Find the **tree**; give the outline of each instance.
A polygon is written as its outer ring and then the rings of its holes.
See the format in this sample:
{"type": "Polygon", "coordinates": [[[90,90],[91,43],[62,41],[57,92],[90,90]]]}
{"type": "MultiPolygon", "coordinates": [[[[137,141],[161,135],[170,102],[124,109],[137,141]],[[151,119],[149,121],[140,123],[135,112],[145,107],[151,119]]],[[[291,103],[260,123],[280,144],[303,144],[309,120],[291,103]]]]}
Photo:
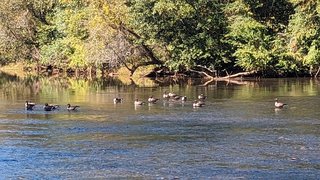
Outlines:
{"type": "Polygon", "coordinates": [[[181,0],[176,1],[170,0],[162,0],[158,1],[154,0],[128,0],[128,6],[133,17],[131,20],[130,25],[141,37],[138,42],[148,45],[157,56],[158,57],[163,60],[168,67],[174,70],[190,69],[191,68],[198,65],[208,66],[222,66],[223,62],[224,48],[223,42],[221,41],[223,36],[226,31],[224,17],[221,7],[218,1],[206,0],[199,0],[195,1],[181,0]]]}
{"type": "Polygon", "coordinates": [[[69,68],[85,68],[88,64],[85,58],[86,52],[84,45],[85,41],[89,36],[87,27],[88,15],[89,12],[85,1],[61,1],[53,10],[54,13],[49,16],[46,16],[46,21],[49,23],[44,23],[39,26],[39,31],[38,35],[41,46],[41,62],[45,64],[56,65],[62,67],[69,68]]]}
{"type": "Polygon", "coordinates": [[[288,51],[292,57],[298,61],[302,64],[309,67],[311,74],[314,68],[320,66],[320,55],[319,57],[320,49],[320,4],[318,1],[308,0],[309,1],[296,0],[291,0],[295,8],[295,13],[290,20],[288,27],[288,39],[289,43],[287,47],[288,51]]]}
{"type": "Polygon", "coordinates": [[[52,8],[57,4],[54,0],[46,0],[42,1],[38,0],[6,0],[1,4],[0,27],[0,31],[2,32],[0,35],[0,40],[2,45],[0,48],[1,55],[1,59],[5,59],[7,63],[13,61],[24,61],[39,60],[40,57],[39,52],[39,48],[40,46],[37,35],[38,30],[38,26],[42,24],[48,24],[46,16],[52,12],[52,8]]]}
{"type": "Polygon", "coordinates": [[[292,4],[286,0],[244,0],[245,3],[248,4],[249,8],[248,10],[252,13],[252,17],[259,22],[267,26],[268,29],[270,34],[274,34],[282,32],[282,33],[286,30],[287,24],[288,26],[290,16],[294,13],[294,8],[292,4]]]}
{"type": "Polygon", "coordinates": [[[229,25],[229,32],[226,36],[226,40],[231,44],[234,50],[233,56],[235,57],[236,64],[242,68],[249,71],[255,70],[256,71],[263,71],[267,70],[272,59],[270,52],[271,43],[272,37],[268,35],[268,31],[267,26],[255,20],[249,6],[241,0],[237,0],[232,3],[228,4],[225,9],[225,13],[227,14],[229,25]]]}

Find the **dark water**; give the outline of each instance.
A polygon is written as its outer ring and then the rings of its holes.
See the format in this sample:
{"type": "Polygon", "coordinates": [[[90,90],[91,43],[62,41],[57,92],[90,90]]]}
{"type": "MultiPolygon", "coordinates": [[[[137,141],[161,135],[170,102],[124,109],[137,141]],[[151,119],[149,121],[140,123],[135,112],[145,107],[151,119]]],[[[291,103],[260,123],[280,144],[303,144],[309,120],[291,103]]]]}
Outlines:
{"type": "Polygon", "coordinates": [[[189,82],[151,87],[140,87],[132,85],[124,85],[116,80],[105,80],[89,81],[72,79],[34,78],[21,80],[20,78],[1,76],[0,81],[0,179],[86,179],[90,178],[111,179],[115,178],[172,179],[318,179],[320,175],[320,81],[307,79],[271,79],[239,85],[222,82],[201,86],[189,82]],[[188,96],[190,100],[186,103],[161,101],[156,104],[136,107],[132,104],[135,98],[146,100],[150,94],[160,98],[166,90],[188,96]],[[208,97],[205,108],[193,108],[191,100],[201,93],[205,93],[208,97]],[[52,112],[43,112],[42,105],[47,102],[61,104],[61,110],[52,112]],[[290,105],[280,110],[274,110],[274,100],[275,96],[290,105]],[[38,104],[34,111],[24,111],[24,102],[28,99],[38,104]],[[68,112],[64,107],[68,102],[82,106],[78,112],[68,112]],[[112,100],[116,95],[125,98],[122,104],[113,104],[112,100]]]}

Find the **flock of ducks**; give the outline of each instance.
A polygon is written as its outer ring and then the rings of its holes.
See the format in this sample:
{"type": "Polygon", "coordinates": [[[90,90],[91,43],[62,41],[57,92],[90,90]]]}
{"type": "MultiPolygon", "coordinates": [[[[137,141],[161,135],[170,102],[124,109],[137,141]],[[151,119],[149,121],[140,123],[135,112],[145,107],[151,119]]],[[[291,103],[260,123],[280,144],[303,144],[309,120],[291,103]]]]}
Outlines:
{"type": "MultiPolygon", "coordinates": [[[[184,102],[188,100],[186,96],[181,96],[177,94],[170,92],[165,91],[163,95],[163,99],[166,100],[171,100],[184,102]]],[[[207,97],[203,94],[199,94],[196,101],[195,99],[192,105],[194,108],[201,107],[205,106],[205,101],[207,97]]],[[[57,110],[61,107],[60,106],[56,104],[51,104],[45,103],[44,107],[43,105],[43,110],[46,111],[50,111],[57,110]]],[[[33,109],[36,105],[37,104],[27,101],[26,101],[25,105],[25,109],[28,110],[33,110],[33,109]]],[[[279,101],[277,97],[275,100],[275,108],[282,108],[287,105],[287,104],[280,102],[279,101]]],[[[76,106],[72,106],[68,103],[66,109],[69,111],[76,111],[80,106],[74,105],[76,106]]],[[[147,100],[148,102],[153,104],[157,103],[160,99],[150,96],[147,100]]],[[[145,102],[138,99],[135,99],[134,104],[136,106],[140,106],[145,104],[145,102]]],[[[116,104],[121,103],[123,102],[123,98],[117,97],[113,99],[113,103],[116,104]]]]}
{"type": "MultiPolygon", "coordinates": [[[[165,92],[163,95],[164,100],[176,100],[174,101],[180,100],[183,102],[187,101],[187,97],[185,96],[181,96],[174,93],[169,93],[165,92]]],[[[198,99],[193,101],[193,107],[201,107],[205,106],[205,99],[208,97],[200,93],[200,95],[198,95],[198,99]]],[[[276,98],[275,101],[275,108],[280,109],[288,105],[285,103],[283,103],[278,100],[278,98],[276,98]]],[[[151,95],[148,99],[148,102],[151,103],[155,103],[160,99],[152,97],[151,95]]],[[[142,105],[146,103],[142,101],[137,99],[136,99],[134,103],[134,105],[142,105]]],[[[114,103],[120,103],[124,100],[121,98],[114,98],[114,103]]]]}
{"type": "MultiPolygon", "coordinates": [[[[180,100],[183,102],[187,101],[187,97],[185,96],[181,96],[174,93],[170,93],[166,92],[163,94],[163,98],[166,100],[176,100],[174,101],[180,100]]],[[[205,99],[208,97],[200,93],[200,95],[198,95],[198,99],[193,101],[193,107],[201,107],[205,106],[205,99]]],[[[275,108],[281,109],[282,108],[288,104],[280,102],[279,101],[277,97],[275,100],[275,108]]],[[[152,97],[151,95],[148,99],[148,102],[151,103],[155,103],[160,99],[152,97]]],[[[142,101],[136,99],[134,103],[136,105],[142,105],[146,103],[142,101]]],[[[115,98],[114,101],[114,103],[121,103],[123,99],[121,98],[115,98]]]]}
{"type": "MultiPolygon", "coordinates": [[[[46,111],[50,111],[59,110],[60,108],[60,106],[56,104],[51,104],[45,103],[44,107],[43,105],[43,110],[46,111]]],[[[33,110],[36,105],[37,104],[27,101],[25,103],[25,109],[28,110],[33,110]]],[[[72,106],[69,104],[68,103],[66,109],[69,111],[75,111],[81,106],[72,106]]]]}
{"type": "MultiPolygon", "coordinates": [[[[169,94],[166,90],[165,93],[163,95],[163,99],[166,100],[178,101],[185,102],[187,101],[187,97],[186,96],[182,96],[174,93],[173,92],[169,92],[169,94]]],[[[203,107],[205,104],[205,99],[207,98],[204,94],[200,94],[199,96],[198,94],[197,100],[194,100],[193,105],[193,107],[203,107]]],[[[155,104],[161,99],[150,96],[149,97],[147,100],[148,103],[155,104]]],[[[135,99],[134,104],[136,106],[140,106],[145,104],[147,103],[143,101],[138,99],[135,99]]],[[[114,104],[121,103],[123,102],[123,98],[117,97],[113,99],[114,104]]]]}

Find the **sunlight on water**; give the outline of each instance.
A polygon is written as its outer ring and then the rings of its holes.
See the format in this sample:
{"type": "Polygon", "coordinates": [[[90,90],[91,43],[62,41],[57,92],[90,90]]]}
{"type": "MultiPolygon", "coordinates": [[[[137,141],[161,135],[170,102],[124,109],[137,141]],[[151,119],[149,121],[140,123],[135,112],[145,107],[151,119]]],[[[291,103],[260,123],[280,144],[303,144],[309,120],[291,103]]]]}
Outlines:
{"type": "Polygon", "coordinates": [[[199,86],[190,82],[165,85],[139,87],[132,85],[125,85],[115,79],[97,80],[90,80],[33,78],[21,80],[13,77],[2,75],[0,87],[0,159],[1,179],[33,179],[100,178],[105,179],[116,178],[171,179],[177,178],[186,179],[266,179],[317,179],[320,174],[320,117],[320,88],[319,81],[306,79],[267,79],[256,82],[252,81],[242,85],[220,82],[206,86],[199,86]],[[189,97],[188,102],[162,100],[162,95],[166,90],[189,97]],[[150,94],[161,99],[155,104],[147,104],[136,107],[133,103],[136,98],[146,101],[150,94]],[[193,108],[192,103],[199,93],[207,94],[206,105],[201,108],[193,108]],[[47,112],[42,109],[44,103],[60,104],[60,110],[47,112]],[[281,109],[274,109],[275,96],[289,105],[281,109]],[[24,100],[29,100],[37,104],[33,111],[24,110],[24,100]],[[81,107],[78,111],[71,112],[66,109],[67,102],[81,107]],[[113,103],[113,97],[124,97],[124,102],[117,104],[113,103]]]}

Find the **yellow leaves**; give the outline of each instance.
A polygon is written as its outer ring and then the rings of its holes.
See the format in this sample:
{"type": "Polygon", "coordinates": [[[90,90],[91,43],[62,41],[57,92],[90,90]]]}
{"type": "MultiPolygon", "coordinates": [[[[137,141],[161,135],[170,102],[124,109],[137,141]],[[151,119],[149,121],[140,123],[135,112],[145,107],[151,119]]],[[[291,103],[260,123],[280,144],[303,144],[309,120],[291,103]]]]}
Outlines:
{"type": "Polygon", "coordinates": [[[70,47],[72,49],[72,53],[68,56],[69,61],[68,66],[71,67],[75,67],[79,68],[86,67],[88,64],[87,59],[86,61],[87,53],[88,53],[85,47],[85,43],[79,39],[75,37],[67,37],[69,38],[64,38],[63,43],[70,47]]]}
{"type": "Polygon", "coordinates": [[[170,43],[167,47],[168,52],[169,51],[172,51],[176,48],[172,45],[170,43]]]}
{"type": "Polygon", "coordinates": [[[170,15],[174,14],[178,18],[184,18],[190,16],[191,13],[194,13],[195,10],[194,9],[190,4],[178,1],[176,2],[174,2],[166,0],[161,0],[154,4],[153,12],[152,12],[154,15],[157,14],[161,15],[172,14],[170,15]]]}
{"type": "Polygon", "coordinates": [[[318,3],[316,7],[316,10],[319,15],[320,13],[320,3],[318,3]]]}
{"type": "Polygon", "coordinates": [[[70,64],[69,62],[70,67],[84,67],[88,65],[87,61],[85,60],[86,58],[86,51],[84,47],[84,44],[76,44],[72,47],[74,48],[74,52],[70,57],[70,64]]]}
{"type": "Polygon", "coordinates": [[[184,4],[182,5],[181,5],[178,11],[178,13],[182,19],[183,18],[190,16],[190,14],[194,13],[195,11],[193,7],[189,4],[184,4]]]}
{"type": "Polygon", "coordinates": [[[169,13],[176,10],[176,7],[174,3],[170,1],[165,0],[161,0],[156,3],[155,4],[153,10],[153,14],[157,14],[162,15],[164,13],[169,13]]]}
{"type": "Polygon", "coordinates": [[[89,21],[88,23],[89,29],[94,29],[99,27],[103,27],[105,23],[104,19],[100,16],[93,16],[89,21]]]}
{"type": "Polygon", "coordinates": [[[105,20],[109,21],[111,23],[118,24],[127,20],[128,16],[128,10],[126,6],[124,5],[124,1],[122,0],[111,0],[109,1],[105,1],[101,2],[100,7],[94,7],[94,9],[101,11],[102,15],[103,17],[104,15],[105,20]]]}
{"type": "Polygon", "coordinates": [[[102,10],[105,15],[109,15],[111,11],[109,5],[105,4],[104,4],[102,8],[102,10]]]}
{"type": "Polygon", "coordinates": [[[73,0],[59,0],[59,3],[62,4],[68,4],[72,3],[73,0]]]}

